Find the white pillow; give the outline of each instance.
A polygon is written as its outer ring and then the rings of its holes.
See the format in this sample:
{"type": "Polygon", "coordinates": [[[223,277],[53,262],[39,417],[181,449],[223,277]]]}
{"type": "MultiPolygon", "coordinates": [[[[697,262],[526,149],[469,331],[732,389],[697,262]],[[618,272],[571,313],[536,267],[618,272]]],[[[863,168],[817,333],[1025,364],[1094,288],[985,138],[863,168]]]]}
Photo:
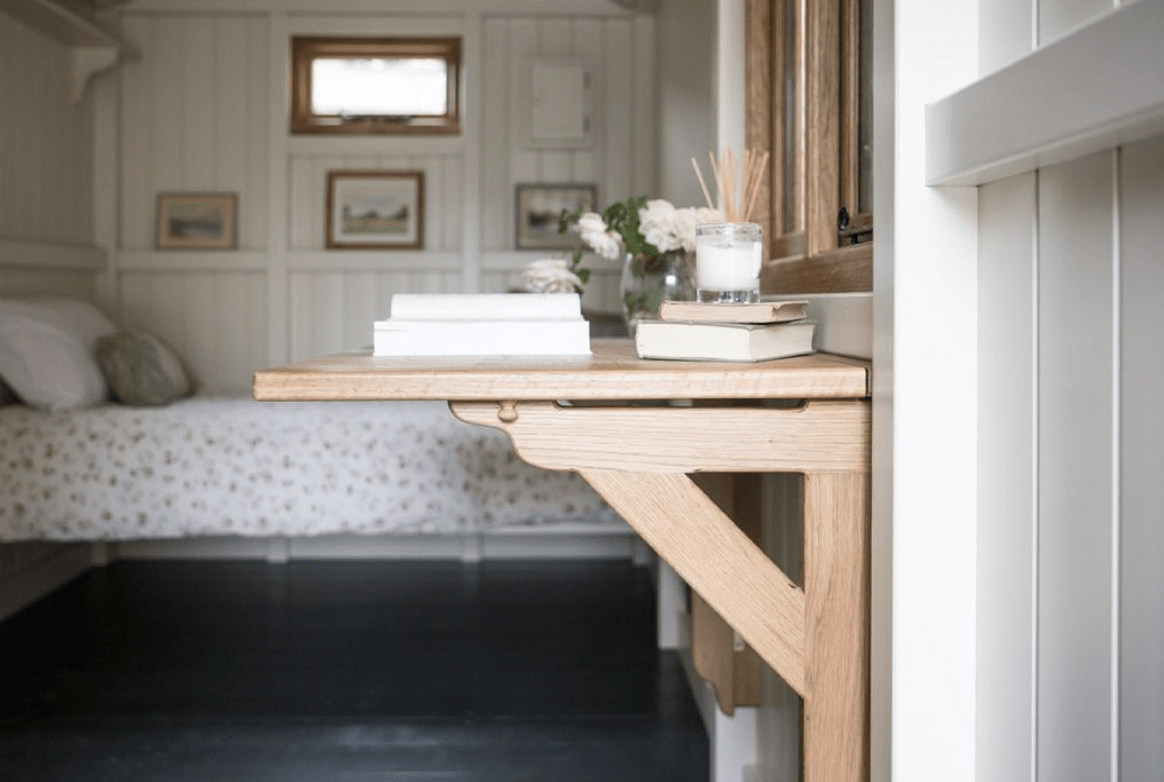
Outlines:
{"type": "Polygon", "coordinates": [[[108,388],[96,359],[95,349],[97,337],[116,331],[116,326],[94,306],[82,301],[57,297],[38,297],[18,299],[0,299],[0,375],[22,401],[29,406],[52,411],[61,411],[94,406],[108,399],[108,388]]]}

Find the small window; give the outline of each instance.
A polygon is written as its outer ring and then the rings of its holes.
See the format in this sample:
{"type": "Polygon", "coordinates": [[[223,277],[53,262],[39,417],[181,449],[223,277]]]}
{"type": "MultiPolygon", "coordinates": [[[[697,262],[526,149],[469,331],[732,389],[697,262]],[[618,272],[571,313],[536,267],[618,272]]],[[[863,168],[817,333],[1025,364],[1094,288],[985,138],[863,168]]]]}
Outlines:
{"type": "Polygon", "coordinates": [[[459,134],[459,90],[460,40],[456,38],[334,38],[296,37],[292,38],[292,98],[291,131],[297,133],[388,134],[459,134]]]}

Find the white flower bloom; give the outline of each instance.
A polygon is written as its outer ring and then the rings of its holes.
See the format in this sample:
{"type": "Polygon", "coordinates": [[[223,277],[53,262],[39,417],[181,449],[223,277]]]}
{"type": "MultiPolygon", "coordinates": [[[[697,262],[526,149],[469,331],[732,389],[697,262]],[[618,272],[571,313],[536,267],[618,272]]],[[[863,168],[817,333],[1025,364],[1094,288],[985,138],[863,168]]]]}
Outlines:
{"type": "Polygon", "coordinates": [[[577,224],[577,228],[584,242],[600,255],[611,260],[617,260],[621,254],[621,237],[614,231],[609,229],[601,215],[591,212],[581,214],[577,224]]]}
{"type": "Polygon", "coordinates": [[[572,293],[582,288],[582,280],[568,268],[568,261],[561,259],[543,259],[533,261],[528,264],[522,274],[523,288],[532,293],[572,293]]]}
{"type": "Polygon", "coordinates": [[[718,210],[702,207],[676,208],[664,199],[649,200],[639,212],[640,229],[645,239],[663,252],[681,249],[694,253],[696,226],[701,223],[723,221],[722,213],[718,210]]]}

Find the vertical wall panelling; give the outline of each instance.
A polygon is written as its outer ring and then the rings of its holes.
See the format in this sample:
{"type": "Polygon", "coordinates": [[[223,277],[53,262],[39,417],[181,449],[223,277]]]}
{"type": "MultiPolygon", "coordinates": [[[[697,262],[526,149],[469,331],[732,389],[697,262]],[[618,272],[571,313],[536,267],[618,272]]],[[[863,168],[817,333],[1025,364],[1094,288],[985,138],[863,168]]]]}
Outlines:
{"type": "Polygon", "coordinates": [[[1156,782],[1164,763],[1164,667],[1164,583],[1160,563],[1164,558],[1164,527],[1161,523],[1161,509],[1164,505],[1164,421],[1160,414],[1160,389],[1164,387],[1164,357],[1159,340],[1164,328],[1160,299],[1164,286],[1164,267],[1159,240],[1159,218],[1164,209],[1164,137],[1125,148],[1121,154],[1121,202],[1122,342],[1121,413],[1120,560],[1119,763],[1122,782],[1156,782]]]}
{"type": "Polygon", "coordinates": [[[606,84],[608,76],[605,67],[605,47],[604,22],[600,19],[588,19],[580,18],[575,20],[573,27],[573,54],[588,61],[591,69],[593,103],[596,114],[592,117],[593,131],[593,142],[591,146],[572,150],[572,181],[585,183],[592,182],[599,184],[598,197],[601,203],[609,200],[601,182],[601,172],[599,162],[603,156],[600,151],[610,146],[604,132],[601,117],[606,111],[617,110],[614,106],[606,101],[606,84]]]}
{"type": "Polygon", "coordinates": [[[267,133],[266,188],[267,205],[266,222],[266,244],[268,251],[267,309],[269,314],[267,333],[267,361],[272,365],[284,364],[290,356],[290,304],[287,251],[289,246],[287,195],[289,190],[289,177],[287,153],[287,108],[289,104],[288,64],[289,20],[287,13],[272,13],[267,19],[265,83],[267,133]]]}
{"type": "Polygon", "coordinates": [[[979,493],[978,524],[978,696],[977,746],[979,779],[1034,779],[1034,686],[1036,547],[1035,468],[1035,363],[1037,185],[1035,174],[1026,174],[979,188],[979,343],[978,400],[980,415],[978,451],[979,493]]]}
{"type": "Polygon", "coordinates": [[[274,26],[280,17],[274,16],[270,25],[264,16],[246,16],[245,62],[244,71],[240,79],[245,87],[244,107],[246,148],[244,157],[246,166],[242,189],[246,194],[245,202],[240,204],[239,247],[263,249],[284,244],[272,238],[275,234],[269,232],[269,202],[274,201],[281,204],[281,199],[276,199],[270,187],[270,165],[276,160],[282,169],[286,161],[275,154],[274,146],[280,138],[271,136],[270,106],[269,93],[279,97],[287,87],[281,85],[285,80],[269,88],[268,28],[274,26]]]}
{"type": "MultiPolygon", "coordinates": [[[[216,116],[231,114],[235,107],[230,103],[220,104],[217,86],[217,65],[227,53],[219,50],[214,17],[196,16],[185,20],[182,26],[182,110],[182,160],[181,185],[184,190],[205,191],[222,188],[225,183],[216,176],[216,116]]],[[[234,20],[233,28],[239,26],[239,20],[234,20]]]]}
{"type": "Polygon", "coordinates": [[[631,156],[635,150],[635,145],[626,142],[633,139],[635,114],[628,108],[633,106],[635,78],[630,50],[633,39],[631,22],[623,20],[610,20],[606,27],[606,44],[605,67],[607,76],[606,85],[608,105],[619,109],[605,112],[605,138],[610,140],[605,160],[604,189],[605,195],[600,196],[605,203],[639,194],[634,192],[635,182],[631,179],[635,169],[631,156]]]}
{"type": "MultiPolygon", "coordinates": [[[[118,220],[117,254],[107,287],[119,295],[118,312],[127,319],[150,319],[161,310],[153,302],[135,300],[156,288],[190,320],[167,328],[193,354],[187,357],[199,376],[238,390],[248,388],[251,357],[261,352],[265,364],[368,342],[369,318],[384,317],[392,292],[411,289],[448,291],[507,290],[533,252],[514,251],[514,185],[520,182],[596,182],[604,200],[652,190],[653,20],[617,9],[569,14],[508,11],[505,4],[447,15],[376,13],[314,15],[272,4],[248,14],[179,3],[161,10],[122,11],[122,34],[139,53],[116,76],[118,220]],[[287,57],[292,34],[394,33],[399,34],[460,34],[463,45],[465,130],[450,138],[290,136],[287,129],[287,57]],[[425,176],[425,244],[423,251],[328,251],[324,246],[327,173],[339,169],[421,170],[425,176]],[[583,149],[534,148],[525,143],[528,72],[531,56],[584,56],[593,66],[596,128],[594,145],[583,149]],[[238,250],[213,254],[164,251],[154,248],[156,195],[164,191],[225,191],[239,193],[238,250]],[[238,337],[225,355],[219,347],[218,323],[226,323],[238,337]],[[170,289],[179,281],[192,287],[188,296],[170,289]],[[262,329],[251,328],[257,311],[265,313],[262,329]],[[259,301],[252,300],[254,279],[261,279],[259,301]]],[[[608,311],[616,308],[617,268],[597,274],[586,295],[589,308],[608,311]]]]}
{"type": "Polygon", "coordinates": [[[507,58],[509,29],[505,19],[498,17],[486,17],[482,24],[482,72],[477,76],[483,95],[488,96],[481,107],[482,127],[479,134],[481,141],[481,179],[479,196],[481,227],[481,244],[483,250],[500,250],[508,245],[512,234],[512,209],[510,202],[508,175],[509,148],[508,137],[511,96],[514,86],[510,83],[507,58]]]}
{"type": "Polygon", "coordinates": [[[632,56],[631,69],[635,76],[635,98],[633,102],[635,130],[633,137],[633,189],[635,193],[646,193],[656,197],[662,195],[656,190],[657,184],[655,172],[655,91],[654,53],[652,43],[655,33],[654,16],[635,16],[633,23],[631,52],[632,56]]]}
{"type": "Polygon", "coordinates": [[[464,20],[462,44],[462,59],[467,89],[464,98],[465,125],[462,131],[464,142],[462,158],[451,160],[450,170],[456,168],[457,177],[446,177],[446,186],[450,199],[455,199],[460,206],[458,219],[451,220],[446,247],[462,247],[461,291],[475,291],[480,289],[480,279],[482,227],[480,216],[482,203],[481,180],[484,104],[483,76],[484,66],[483,41],[485,33],[481,13],[467,13],[464,20]]]}
{"type": "Polygon", "coordinates": [[[148,49],[141,54],[149,66],[149,112],[147,116],[151,156],[151,180],[155,193],[163,191],[179,191],[186,188],[183,180],[186,136],[185,95],[186,81],[184,76],[183,57],[185,52],[184,17],[159,16],[151,19],[148,29],[148,49]]]}
{"type": "MultiPolygon", "coordinates": [[[[214,92],[202,109],[208,123],[212,123],[206,146],[210,153],[206,161],[207,189],[218,189],[242,194],[247,192],[248,153],[247,130],[248,43],[248,18],[217,17],[208,19],[211,60],[208,64],[209,71],[203,75],[207,90],[214,92]],[[207,78],[211,72],[214,79],[207,78]]],[[[240,232],[239,247],[252,248],[253,231],[240,232]]],[[[253,223],[254,215],[240,215],[240,223],[253,223]]]]}
{"type": "Polygon", "coordinates": [[[118,69],[120,119],[119,124],[120,141],[119,150],[120,175],[118,179],[119,195],[119,221],[120,229],[118,250],[140,250],[153,246],[155,201],[151,145],[151,92],[149,88],[151,77],[153,40],[148,17],[126,16],[121,25],[121,37],[140,55],[121,64],[118,69]]]}
{"type": "Polygon", "coordinates": [[[1111,763],[1112,625],[1112,517],[1113,411],[1113,318],[1112,153],[1107,153],[1041,170],[1039,188],[1039,316],[1038,631],[1038,704],[1037,759],[1040,779],[1067,782],[1089,782],[1108,778],[1111,763]]]}
{"type": "Polygon", "coordinates": [[[496,183],[502,196],[511,207],[507,210],[509,231],[506,235],[505,246],[514,246],[514,227],[513,211],[514,183],[537,182],[541,178],[539,153],[524,144],[526,117],[524,113],[525,97],[529,82],[528,75],[529,59],[538,52],[538,21],[532,18],[516,18],[509,21],[506,47],[508,58],[508,127],[509,165],[508,176],[504,183],[496,183]]]}
{"type": "Polygon", "coordinates": [[[0,12],[0,104],[3,108],[3,118],[0,122],[0,239],[29,240],[49,243],[90,244],[92,239],[92,101],[71,102],[69,90],[70,52],[66,46],[0,12]]]}
{"type": "Polygon", "coordinates": [[[1036,33],[1034,29],[1038,0],[1019,2],[1012,0],[979,0],[979,28],[986,33],[979,37],[979,75],[985,76],[1017,60],[1031,52],[1036,43],[1036,33]]]}

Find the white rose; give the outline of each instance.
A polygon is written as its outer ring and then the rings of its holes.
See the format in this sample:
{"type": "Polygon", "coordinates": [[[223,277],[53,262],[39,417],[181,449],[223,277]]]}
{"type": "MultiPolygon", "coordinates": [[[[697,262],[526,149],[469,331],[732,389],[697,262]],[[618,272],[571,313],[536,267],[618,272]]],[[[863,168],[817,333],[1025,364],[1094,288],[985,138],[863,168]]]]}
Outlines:
{"type": "Polygon", "coordinates": [[[581,289],[583,284],[579,277],[568,268],[567,261],[560,259],[543,259],[530,262],[522,273],[522,281],[524,289],[532,293],[570,293],[581,289]]]}

